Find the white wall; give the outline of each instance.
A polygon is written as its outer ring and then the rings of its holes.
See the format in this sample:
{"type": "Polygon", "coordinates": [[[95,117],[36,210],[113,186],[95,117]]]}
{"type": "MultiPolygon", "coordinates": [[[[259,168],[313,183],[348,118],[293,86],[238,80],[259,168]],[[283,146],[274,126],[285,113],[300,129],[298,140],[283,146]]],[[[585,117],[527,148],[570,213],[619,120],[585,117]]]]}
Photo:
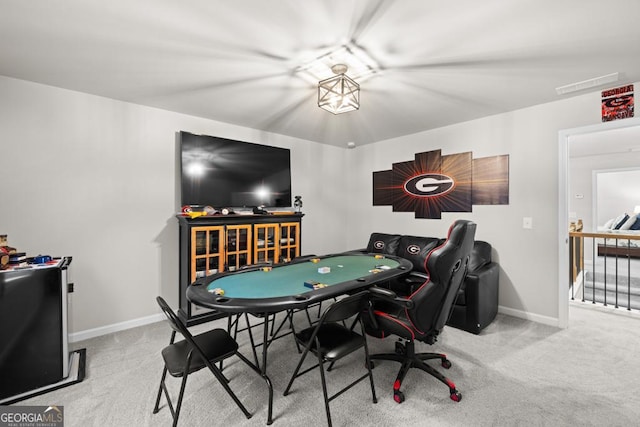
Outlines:
{"type": "Polygon", "coordinates": [[[586,157],[572,158],[569,161],[569,185],[568,194],[569,212],[568,219],[573,222],[582,219],[585,232],[593,232],[597,230],[598,223],[592,219],[593,205],[592,172],[599,160],[601,156],[590,156],[586,157]]]}
{"type": "Polygon", "coordinates": [[[615,218],[623,214],[633,215],[635,206],[640,205],[640,187],[637,182],[640,182],[640,169],[637,165],[635,169],[623,170],[599,170],[595,171],[596,191],[596,208],[597,224],[602,225],[611,218],[615,218]]]}
{"type": "Polygon", "coordinates": [[[80,331],[157,314],[154,297],[160,293],[177,306],[177,221],[176,132],[181,130],[292,148],[293,194],[303,195],[305,217],[303,221],[303,252],[320,254],[365,246],[372,230],[443,237],[453,219],[468,218],[478,223],[477,238],[491,242],[501,266],[500,302],[503,311],[551,324],[558,318],[558,130],[600,123],[600,101],[598,92],[347,150],[231,125],[8,78],[0,77],[0,178],[3,185],[0,213],[0,233],[8,233],[11,244],[32,254],[74,255],[74,280],[77,288],[71,313],[72,331],[80,331]],[[415,219],[412,213],[393,213],[390,207],[372,207],[372,172],[391,168],[393,162],[412,160],[415,152],[442,149],[443,155],[472,150],[474,158],[510,154],[510,204],[505,206],[474,206],[472,214],[443,213],[443,220],[415,219]],[[522,217],[533,217],[533,230],[522,229],[522,217]]]}
{"type": "Polygon", "coordinates": [[[600,122],[599,92],[585,95],[394,139],[360,147],[349,152],[351,168],[350,175],[353,215],[359,219],[351,225],[347,246],[362,246],[371,231],[406,233],[431,236],[444,236],[451,223],[458,218],[471,219],[478,224],[477,239],[491,242],[501,266],[500,289],[500,304],[503,311],[551,324],[558,319],[558,185],[558,132],[563,129],[578,127],[600,122]],[[506,154],[510,155],[510,204],[502,206],[474,206],[472,213],[443,213],[442,220],[415,219],[413,213],[393,213],[391,207],[372,206],[372,171],[389,170],[394,162],[413,160],[414,153],[442,149],[442,155],[472,151],[474,158],[506,154]],[[533,229],[522,229],[523,217],[533,217],[533,229]]]}
{"type": "Polygon", "coordinates": [[[9,244],[31,255],[73,256],[72,278],[76,285],[70,315],[71,332],[83,331],[153,315],[158,312],[155,295],[163,295],[173,307],[178,306],[178,229],[175,214],[178,208],[177,154],[176,133],[181,130],[289,148],[292,152],[292,172],[293,194],[302,196],[306,215],[303,220],[303,253],[329,253],[345,245],[347,226],[342,209],[348,199],[341,189],[345,178],[347,150],[175,113],[0,76],[0,234],[9,234],[9,244]]]}

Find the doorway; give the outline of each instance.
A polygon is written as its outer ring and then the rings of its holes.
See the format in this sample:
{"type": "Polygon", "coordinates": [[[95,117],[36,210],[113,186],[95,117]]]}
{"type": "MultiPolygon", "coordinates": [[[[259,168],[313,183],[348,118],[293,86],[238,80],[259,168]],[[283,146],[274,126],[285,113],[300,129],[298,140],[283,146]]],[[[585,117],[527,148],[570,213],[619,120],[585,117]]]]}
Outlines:
{"type": "MultiPolygon", "coordinates": [[[[604,145],[603,139],[611,132],[626,129],[640,132],[640,118],[632,118],[559,131],[559,164],[558,243],[559,265],[558,275],[558,299],[559,303],[558,312],[558,326],[565,329],[568,325],[569,287],[569,239],[568,235],[570,216],[575,211],[570,211],[569,204],[570,190],[569,186],[570,156],[570,144],[573,154],[581,149],[586,150],[597,150],[600,145],[604,145]]],[[[572,191],[574,198],[587,192],[580,193],[572,191]]],[[[640,146],[640,137],[636,142],[640,146]]],[[[593,229],[593,220],[590,225],[593,229]]],[[[589,217],[593,216],[590,211],[589,217]]]]}

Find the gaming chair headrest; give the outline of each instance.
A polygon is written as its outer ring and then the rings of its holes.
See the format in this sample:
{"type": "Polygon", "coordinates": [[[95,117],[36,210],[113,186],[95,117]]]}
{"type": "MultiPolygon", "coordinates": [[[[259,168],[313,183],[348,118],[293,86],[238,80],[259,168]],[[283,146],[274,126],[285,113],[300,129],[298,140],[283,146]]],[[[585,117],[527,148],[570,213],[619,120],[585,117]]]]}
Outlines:
{"type": "Polygon", "coordinates": [[[432,282],[448,284],[452,271],[457,271],[456,268],[465,267],[468,260],[467,259],[473,248],[476,228],[476,223],[466,220],[457,220],[452,225],[449,230],[448,236],[443,245],[432,251],[427,260],[427,271],[432,282]]]}

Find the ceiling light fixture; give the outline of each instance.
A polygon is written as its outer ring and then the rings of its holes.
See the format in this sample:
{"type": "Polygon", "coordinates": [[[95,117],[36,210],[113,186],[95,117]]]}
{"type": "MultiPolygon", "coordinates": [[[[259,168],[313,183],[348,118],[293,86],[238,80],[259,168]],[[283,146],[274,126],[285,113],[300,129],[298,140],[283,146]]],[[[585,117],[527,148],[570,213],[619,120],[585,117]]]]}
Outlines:
{"type": "Polygon", "coordinates": [[[321,108],[334,114],[339,114],[359,109],[360,103],[360,86],[352,79],[345,74],[348,68],[345,64],[336,64],[330,68],[337,76],[322,80],[318,84],[318,106],[321,108]]]}

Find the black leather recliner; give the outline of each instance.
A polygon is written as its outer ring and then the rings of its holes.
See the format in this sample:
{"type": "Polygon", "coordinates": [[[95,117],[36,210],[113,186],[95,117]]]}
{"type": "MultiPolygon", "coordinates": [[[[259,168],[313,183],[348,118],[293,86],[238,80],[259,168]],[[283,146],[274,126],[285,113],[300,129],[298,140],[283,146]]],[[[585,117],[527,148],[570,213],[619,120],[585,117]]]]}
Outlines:
{"type": "Polygon", "coordinates": [[[450,398],[455,401],[460,401],[462,396],[453,382],[425,361],[438,358],[442,366],[448,369],[452,364],[443,353],[415,353],[415,340],[430,344],[434,344],[448,319],[458,292],[465,277],[470,256],[473,248],[476,224],[470,221],[458,220],[451,226],[446,241],[427,253],[422,271],[408,273],[422,280],[422,284],[405,297],[399,296],[390,289],[375,287],[369,289],[373,304],[364,319],[366,334],[379,338],[385,338],[391,335],[399,336],[402,340],[396,343],[395,353],[371,355],[370,359],[375,360],[384,359],[401,363],[401,368],[393,384],[394,400],[401,404],[404,400],[404,394],[400,389],[405,376],[411,368],[418,368],[432,375],[449,387],[450,398]]]}
{"type": "Polygon", "coordinates": [[[392,234],[378,233],[372,233],[367,247],[359,252],[374,253],[379,253],[400,256],[410,261],[413,265],[412,270],[412,274],[405,276],[381,286],[389,288],[401,296],[408,296],[419,286],[423,283],[427,277],[425,270],[425,262],[427,254],[432,250],[443,243],[445,239],[435,238],[392,234]]]}
{"type": "MultiPolygon", "coordinates": [[[[492,260],[492,246],[484,241],[475,241],[473,250],[471,254],[467,275],[459,291],[448,325],[473,333],[478,334],[495,319],[498,309],[499,283],[499,265],[492,260]]],[[[375,232],[371,234],[366,248],[360,250],[360,252],[377,253],[396,255],[410,260],[413,264],[415,272],[424,272],[424,264],[427,253],[444,242],[442,238],[412,236],[396,234],[379,233],[375,232]]],[[[408,295],[424,281],[419,275],[413,274],[387,285],[391,289],[400,295],[408,295]]]]}
{"type": "Polygon", "coordinates": [[[467,275],[459,292],[449,320],[448,325],[473,333],[478,334],[494,320],[498,311],[499,291],[499,265],[492,261],[492,248],[489,243],[482,241],[475,241],[469,264],[467,275]]]}

